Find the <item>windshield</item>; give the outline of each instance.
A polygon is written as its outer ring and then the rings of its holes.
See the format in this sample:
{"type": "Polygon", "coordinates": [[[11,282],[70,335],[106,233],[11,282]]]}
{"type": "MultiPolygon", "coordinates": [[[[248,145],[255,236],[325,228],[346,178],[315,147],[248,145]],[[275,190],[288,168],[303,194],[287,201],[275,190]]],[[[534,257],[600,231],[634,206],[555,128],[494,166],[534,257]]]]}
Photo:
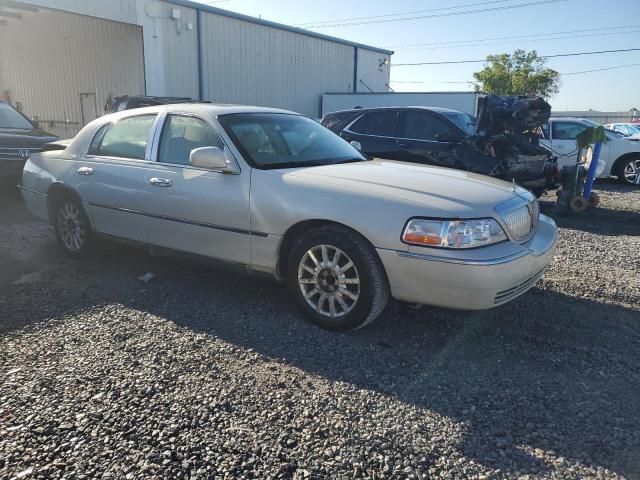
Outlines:
{"type": "Polygon", "coordinates": [[[347,142],[318,123],[306,117],[290,114],[264,113],[227,114],[219,117],[220,123],[247,160],[257,168],[266,169],[324,165],[367,160],[362,154],[347,142]]]}
{"type": "Polygon", "coordinates": [[[443,112],[443,115],[457,126],[467,133],[471,135],[475,134],[475,118],[468,114],[461,112],[443,112]]]}
{"type": "Polygon", "coordinates": [[[25,117],[8,104],[4,103],[0,103],[0,128],[24,130],[32,130],[34,127],[25,117]]]}

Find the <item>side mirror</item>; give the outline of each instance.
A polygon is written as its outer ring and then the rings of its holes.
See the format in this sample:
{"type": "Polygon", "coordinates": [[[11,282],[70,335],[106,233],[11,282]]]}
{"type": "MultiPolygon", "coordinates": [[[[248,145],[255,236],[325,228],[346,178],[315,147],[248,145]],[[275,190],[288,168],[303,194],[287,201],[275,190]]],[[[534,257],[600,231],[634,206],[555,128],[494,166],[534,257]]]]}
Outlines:
{"type": "Polygon", "coordinates": [[[356,141],[351,141],[350,144],[359,151],[362,151],[362,146],[360,142],[356,141]]]}
{"type": "Polygon", "coordinates": [[[225,154],[222,149],[215,147],[201,147],[191,151],[189,159],[189,164],[194,167],[214,170],[229,171],[229,166],[225,154]]]}

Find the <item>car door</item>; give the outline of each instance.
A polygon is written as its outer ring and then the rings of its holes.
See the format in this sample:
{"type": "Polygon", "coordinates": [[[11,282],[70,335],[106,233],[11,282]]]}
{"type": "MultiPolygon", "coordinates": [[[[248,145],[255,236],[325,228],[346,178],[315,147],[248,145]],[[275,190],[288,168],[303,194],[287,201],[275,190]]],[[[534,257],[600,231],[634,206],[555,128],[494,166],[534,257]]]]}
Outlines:
{"type": "Polygon", "coordinates": [[[95,134],[85,156],[79,159],[71,173],[70,183],[80,193],[97,232],[141,242],[147,242],[147,226],[143,214],[145,207],[142,194],[144,190],[144,181],[142,167],[150,157],[150,137],[158,114],[141,114],[128,116],[102,126],[95,134]]]}
{"type": "Polygon", "coordinates": [[[449,167],[455,167],[457,162],[453,152],[457,135],[451,126],[437,114],[424,110],[408,110],[400,112],[399,123],[398,145],[401,160],[409,162],[428,164],[449,167]]]}
{"type": "Polygon", "coordinates": [[[192,150],[203,147],[214,146],[223,149],[231,162],[236,162],[208,119],[188,114],[172,113],[165,116],[158,130],[158,142],[154,149],[155,162],[147,165],[143,172],[145,187],[145,198],[150,244],[242,264],[250,264],[250,221],[249,212],[250,172],[248,168],[233,174],[193,167],[189,163],[189,156],[192,150]]]}
{"type": "Polygon", "coordinates": [[[360,143],[363,152],[373,157],[378,158],[398,160],[399,153],[397,143],[397,128],[398,110],[394,109],[385,109],[366,113],[353,122],[343,130],[341,136],[348,141],[356,141],[360,143]]]}
{"type": "Polygon", "coordinates": [[[558,167],[562,167],[575,164],[578,152],[576,137],[586,129],[587,125],[577,122],[556,120],[551,123],[551,140],[550,145],[553,151],[558,157],[558,167]]]}

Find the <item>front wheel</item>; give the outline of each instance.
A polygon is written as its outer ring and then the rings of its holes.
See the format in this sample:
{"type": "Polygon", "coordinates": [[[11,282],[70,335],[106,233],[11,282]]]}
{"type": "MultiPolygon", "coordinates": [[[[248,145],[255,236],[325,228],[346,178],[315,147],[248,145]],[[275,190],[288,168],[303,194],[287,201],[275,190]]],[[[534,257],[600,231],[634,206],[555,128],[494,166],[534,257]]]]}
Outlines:
{"type": "Polygon", "coordinates": [[[618,167],[618,171],[616,173],[620,181],[628,185],[640,185],[640,157],[636,157],[634,158],[628,159],[621,162],[618,167]]]}
{"type": "Polygon", "coordinates": [[[53,223],[57,239],[66,254],[74,258],[81,258],[86,256],[89,251],[92,239],[92,232],[90,223],[82,207],[78,201],[71,197],[64,197],[55,203],[53,223]]]}
{"type": "Polygon", "coordinates": [[[389,287],[383,267],[374,249],[360,236],[354,232],[342,227],[328,225],[310,231],[303,235],[293,248],[289,261],[287,272],[287,283],[290,293],[307,318],[313,323],[323,328],[336,331],[343,331],[361,328],[376,319],[385,308],[389,297],[389,287]]]}

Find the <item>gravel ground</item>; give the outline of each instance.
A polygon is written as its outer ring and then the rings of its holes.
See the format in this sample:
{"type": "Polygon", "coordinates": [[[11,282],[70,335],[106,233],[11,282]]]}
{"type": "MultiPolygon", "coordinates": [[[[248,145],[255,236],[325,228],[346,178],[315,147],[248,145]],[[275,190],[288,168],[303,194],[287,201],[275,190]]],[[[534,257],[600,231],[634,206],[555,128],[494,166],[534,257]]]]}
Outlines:
{"type": "Polygon", "coordinates": [[[136,249],[104,243],[91,261],[80,263],[62,257],[49,227],[30,218],[16,196],[4,189],[0,207],[0,478],[172,478],[478,478],[640,478],[640,190],[600,181],[601,207],[583,215],[558,219],[561,228],[558,252],[542,284],[517,300],[493,311],[468,313],[429,308],[414,311],[392,304],[377,323],[352,334],[327,333],[301,321],[282,286],[265,279],[240,276],[178,259],[151,257],[136,249]],[[157,276],[146,286],[136,278],[149,271],[157,276]]]}

